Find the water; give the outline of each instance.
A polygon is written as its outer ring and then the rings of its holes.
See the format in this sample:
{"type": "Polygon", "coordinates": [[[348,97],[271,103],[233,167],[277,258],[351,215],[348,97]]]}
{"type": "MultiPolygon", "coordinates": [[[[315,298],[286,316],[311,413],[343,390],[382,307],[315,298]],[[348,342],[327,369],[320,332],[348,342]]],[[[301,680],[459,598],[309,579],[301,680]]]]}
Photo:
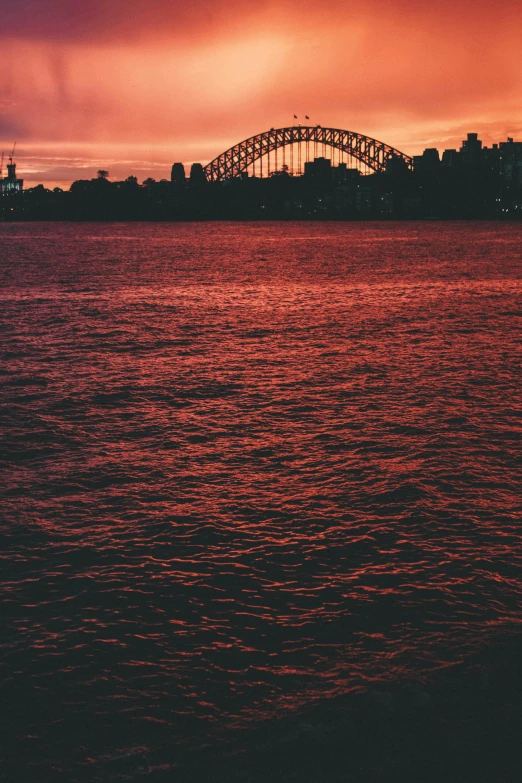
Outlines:
{"type": "Polygon", "coordinates": [[[1,578],[4,606],[2,695],[8,720],[4,730],[8,769],[16,780],[111,780],[111,758],[144,750],[151,767],[174,764],[180,749],[196,749],[235,730],[380,683],[413,679],[427,684],[437,671],[467,658],[496,637],[514,632],[522,620],[520,571],[522,225],[475,223],[341,223],[140,225],[1,224],[2,519],[1,578]]]}

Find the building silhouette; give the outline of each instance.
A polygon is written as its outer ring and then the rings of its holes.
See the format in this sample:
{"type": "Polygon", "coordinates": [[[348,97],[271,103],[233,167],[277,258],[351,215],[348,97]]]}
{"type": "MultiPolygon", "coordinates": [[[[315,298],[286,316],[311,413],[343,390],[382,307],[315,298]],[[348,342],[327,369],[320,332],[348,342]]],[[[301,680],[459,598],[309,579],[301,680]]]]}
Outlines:
{"type": "Polygon", "coordinates": [[[203,167],[202,163],[193,163],[191,167],[190,174],[190,183],[197,186],[206,185],[207,183],[206,176],[203,167]]]}
{"type": "Polygon", "coordinates": [[[23,189],[23,179],[17,178],[16,173],[16,165],[13,161],[12,157],[10,157],[10,161],[7,167],[7,176],[1,179],[0,180],[0,195],[5,196],[13,195],[21,193],[23,189]]]}
{"type": "Polygon", "coordinates": [[[458,149],[439,150],[431,147],[413,159],[391,150],[380,170],[368,173],[335,156],[314,156],[312,160],[303,160],[301,170],[292,170],[287,163],[292,158],[280,155],[277,166],[253,167],[217,181],[207,179],[209,166],[193,163],[188,174],[182,161],[172,164],[170,180],[155,181],[151,177],[140,184],[134,176],[117,183],[101,177],[74,182],[68,191],[46,189],[41,185],[23,191],[23,180],[16,177],[16,168],[11,155],[6,177],[0,180],[0,216],[5,219],[78,220],[325,219],[477,219],[522,219],[522,143],[511,138],[490,147],[484,146],[477,133],[469,133],[458,149]]]}
{"type": "Polygon", "coordinates": [[[186,176],[185,169],[183,163],[178,162],[173,164],[171,172],[171,184],[176,185],[185,184],[186,180],[186,176]]]}

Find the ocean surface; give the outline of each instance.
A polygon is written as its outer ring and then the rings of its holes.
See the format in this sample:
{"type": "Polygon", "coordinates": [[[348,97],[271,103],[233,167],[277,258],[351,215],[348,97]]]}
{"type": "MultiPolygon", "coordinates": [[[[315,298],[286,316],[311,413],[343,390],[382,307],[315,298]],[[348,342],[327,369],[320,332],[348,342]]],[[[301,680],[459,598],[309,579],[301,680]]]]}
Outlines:
{"type": "Polygon", "coordinates": [[[466,660],[502,636],[519,633],[521,621],[522,224],[496,223],[302,223],[84,224],[0,224],[1,571],[2,615],[0,695],[3,705],[4,768],[10,781],[119,780],[118,760],[130,758],[129,777],[176,769],[177,758],[250,728],[386,683],[428,683],[438,672],[466,660]]]}

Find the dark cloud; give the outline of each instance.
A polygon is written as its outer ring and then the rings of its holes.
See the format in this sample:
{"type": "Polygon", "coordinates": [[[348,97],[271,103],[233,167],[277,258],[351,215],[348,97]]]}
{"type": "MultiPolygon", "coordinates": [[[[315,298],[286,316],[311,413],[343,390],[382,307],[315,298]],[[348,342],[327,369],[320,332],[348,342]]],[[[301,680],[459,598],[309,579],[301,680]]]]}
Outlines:
{"type": "Polygon", "coordinates": [[[433,0],[429,3],[423,3],[418,0],[351,0],[350,4],[342,0],[325,0],[319,7],[315,0],[0,0],[2,27],[0,38],[20,38],[55,41],[92,40],[131,40],[153,36],[172,36],[174,41],[176,35],[201,36],[233,26],[246,17],[259,18],[266,15],[277,21],[284,18],[298,27],[310,17],[321,19],[326,24],[361,15],[374,20],[376,34],[381,20],[400,17],[404,24],[404,34],[408,35],[408,24],[413,19],[425,18],[427,25],[435,24],[446,28],[448,35],[471,28],[487,19],[492,28],[505,23],[507,19],[520,13],[520,0],[497,0],[493,8],[489,0],[433,0]]]}
{"type": "MultiPolygon", "coordinates": [[[[249,3],[236,0],[145,0],[15,0],[0,0],[0,10],[2,19],[3,37],[30,38],[41,40],[63,41],[82,40],[108,40],[145,37],[152,34],[184,32],[192,29],[196,33],[209,30],[247,12],[249,3]]],[[[258,10],[265,4],[263,0],[250,5],[258,10]]]]}

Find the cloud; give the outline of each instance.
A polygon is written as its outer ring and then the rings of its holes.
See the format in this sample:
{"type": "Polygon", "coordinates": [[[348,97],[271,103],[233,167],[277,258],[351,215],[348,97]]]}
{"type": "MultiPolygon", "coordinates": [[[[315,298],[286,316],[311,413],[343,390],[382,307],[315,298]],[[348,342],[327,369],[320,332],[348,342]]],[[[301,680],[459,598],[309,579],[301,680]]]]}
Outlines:
{"type": "Polygon", "coordinates": [[[320,6],[313,0],[16,0],[0,0],[3,36],[34,40],[61,41],[131,41],[170,37],[174,46],[177,42],[176,35],[193,40],[214,33],[222,33],[243,25],[246,20],[272,19],[275,24],[285,23],[299,29],[312,19],[314,28],[318,23],[335,28],[339,21],[364,18],[371,20],[376,36],[386,32],[385,25],[394,19],[401,23],[405,36],[423,20],[426,27],[440,27],[448,35],[465,33],[484,26],[491,30],[517,19],[520,11],[519,0],[497,0],[493,9],[489,0],[433,0],[429,3],[420,3],[416,0],[353,0],[348,4],[343,0],[325,0],[320,6]]]}
{"type": "MultiPolygon", "coordinates": [[[[0,110],[0,142],[5,146],[17,137],[21,159],[31,151],[30,176],[37,176],[39,148],[42,173],[70,147],[88,165],[96,158],[121,177],[132,160],[151,173],[175,160],[205,162],[243,138],[273,126],[290,124],[294,114],[311,116],[313,122],[364,132],[413,154],[435,139],[454,147],[466,127],[497,140],[522,125],[520,48],[522,33],[519,0],[499,0],[494,9],[484,0],[436,0],[428,5],[411,0],[328,0],[320,6],[310,0],[190,0],[83,0],[0,0],[3,88],[0,110]],[[92,159],[84,150],[94,148],[92,159]]],[[[85,164],[71,163],[71,175],[85,164]]],[[[69,165],[63,161],[57,166],[62,174],[69,165]]]]}
{"type": "Polygon", "coordinates": [[[257,14],[270,4],[263,0],[259,0],[255,3],[237,0],[154,0],[19,0],[15,3],[10,0],[0,0],[4,36],[43,41],[92,41],[100,43],[110,41],[133,41],[154,36],[173,36],[173,44],[177,33],[194,38],[207,34],[213,30],[232,24],[234,19],[242,18],[253,13],[257,14]]]}

